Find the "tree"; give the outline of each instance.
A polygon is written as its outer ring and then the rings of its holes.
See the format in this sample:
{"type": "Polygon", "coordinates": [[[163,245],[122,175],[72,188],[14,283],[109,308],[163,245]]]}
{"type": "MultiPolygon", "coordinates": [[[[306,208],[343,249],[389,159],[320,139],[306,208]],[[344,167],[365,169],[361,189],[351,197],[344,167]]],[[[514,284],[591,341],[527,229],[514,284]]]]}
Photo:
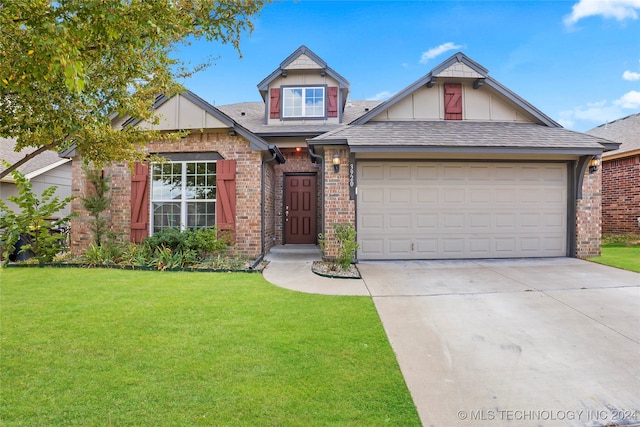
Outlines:
{"type": "Polygon", "coordinates": [[[104,237],[108,230],[108,225],[106,220],[103,216],[103,212],[108,209],[111,203],[111,199],[108,195],[110,188],[110,181],[109,177],[105,176],[102,170],[92,169],[85,164],[84,169],[87,180],[91,187],[86,196],[81,198],[82,205],[94,219],[91,224],[90,227],[94,234],[94,243],[98,246],[102,245],[104,237]]]}
{"type": "Polygon", "coordinates": [[[240,39],[243,34],[254,30],[252,20],[269,0],[67,0],[58,2],[41,0],[10,0],[0,3],[0,136],[18,139],[15,151],[34,146],[35,151],[0,173],[0,179],[44,150],[62,150],[74,144],[85,160],[99,166],[112,161],[133,161],[143,159],[142,147],[149,141],[177,137],[132,127],[113,129],[111,123],[115,115],[157,122],[152,107],[159,94],[170,96],[184,90],[176,79],[187,76],[211,64],[211,58],[203,58],[202,64],[190,65],[171,56],[177,47],[200,38],[232,45],[241,57],[240,39]]]}

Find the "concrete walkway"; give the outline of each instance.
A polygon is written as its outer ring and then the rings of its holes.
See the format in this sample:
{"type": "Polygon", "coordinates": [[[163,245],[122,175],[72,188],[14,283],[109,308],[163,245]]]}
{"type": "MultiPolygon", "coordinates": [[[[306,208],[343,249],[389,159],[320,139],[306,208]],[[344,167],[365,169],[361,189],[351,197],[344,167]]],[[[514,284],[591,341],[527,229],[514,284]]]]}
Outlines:
{"type": "Polygon", "coordinates": [[[320,258],[319,254],[289,255],[275,252],[263,276],[272,283],[297,291],[336,295],[371,295],[423,424],[427,426],[500,426],[504,425],[571,426],[640,425],[640,274],[625,271],[571,258],[504,260],[364,262],[358,264],[363,280],[315,278],[310,270],[312,261],[320,258]]]}

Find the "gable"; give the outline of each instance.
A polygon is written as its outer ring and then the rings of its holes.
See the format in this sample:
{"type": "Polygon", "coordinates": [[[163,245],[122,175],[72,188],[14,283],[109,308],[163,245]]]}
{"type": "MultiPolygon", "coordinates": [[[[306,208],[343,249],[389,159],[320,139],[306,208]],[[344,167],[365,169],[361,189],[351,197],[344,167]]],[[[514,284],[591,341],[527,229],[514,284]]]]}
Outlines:
{"type": "Polygon", "coordinates": [[[316,62],[307,55],[305,54],[301,54],[289,64],[282,68],[286,70],[311,69],[321,69],[326,68],[326,63],[324,66],[316,62]]]}
{"type": "Polygon", "coordinates": [[[486,76],[473,69],[469,66],[464,63],[460,62],[456,62],[443,70],[438,72],[434,77],[441,78],[439,77],[466,78],[482,78],[486,77],[486,76]]]}
{"type": "Polygon", "coordinates": [[[436,67],[429,73],[392,97],[368,113],[355,120],[350,124],[363,124],[371,121],[438,120],[497,121],[535,123],[553,127],[561,127],[558,123],[488,75],[488,71],[461,53],[457,53],[436,67]],[[461,86],[461,96],[455,93],[455,113],[446,110],[452,107],[450,95],[445,95],[445,89],[452,84],[461,86]]]}
{"type": "Polygon", "coordinates": [[[156,126],[144,121],[140,122],[138,126],[144,129],[167,130],[229,128],[230,126],[224,123],[210,113],[187,98],[184,95],[180,94],[171,98],[158,107],[156,111],[161,121],[156,126]]]}
{"type": "MultiPolygon", "coordinates": [[[[472,82],[462,82],[462,120],[479,121],[501,121],[531,123],[540,123],[534,116],[521,107],[510,102],[498,92],[488,87],[474,90],[472,82]]],[[[435,120],[444,120],[446,112],[445,93],[445,83],[439,83],[430,88],[423,86],[388,108],[379,112],[371,121],[435,120]]]]}

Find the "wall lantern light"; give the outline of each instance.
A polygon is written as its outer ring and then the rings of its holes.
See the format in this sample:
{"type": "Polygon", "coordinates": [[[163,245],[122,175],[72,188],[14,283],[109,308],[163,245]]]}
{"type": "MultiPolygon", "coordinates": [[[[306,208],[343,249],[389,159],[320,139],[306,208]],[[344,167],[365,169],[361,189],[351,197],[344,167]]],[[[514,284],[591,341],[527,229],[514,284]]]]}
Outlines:
{"type": "Polygon", "coordinates": [[[598,155],[592,158],[589,163],[589,173],[592,174],[596,172],[601,163],[601,157],[598,155]]]}
{"type": "Polygon", "coordinates": [[[332,161],[334,168],[334,172],[337,173],[339,172],[340,164],[340,156],[338,151],[336,151],[333,156],[332,161]]]}

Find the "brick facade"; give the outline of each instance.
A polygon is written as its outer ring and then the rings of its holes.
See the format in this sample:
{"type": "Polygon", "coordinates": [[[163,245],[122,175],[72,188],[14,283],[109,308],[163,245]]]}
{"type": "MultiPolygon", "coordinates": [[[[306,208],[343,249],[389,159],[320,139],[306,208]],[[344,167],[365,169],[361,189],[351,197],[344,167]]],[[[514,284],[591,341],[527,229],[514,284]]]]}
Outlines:
{"type": "Polygon", "coordinates": [[[636,234],[640,233],[640,227],[638,223],[640,216],[640,155],[610,160],[605,159],[602,163],[602,233],[607,234],[622,234],[631,233],[636,234]]]}
{"type": "MultiPolygon", "coordinates": [[[[261,209],[262,153],[250,150],[249,142],[239,136],[230,136],[226,130],[201,133],[196,132],[179,141],[152,143],[147,148],[148,153],[192,153],[217,151],[224,159],[236,159],[236,216],[235,245],[234,250],[241,254],[256,258],[261,252],[261,209]]],[[[104,169],[105,173],[111,180],[111,208],[104,214],[111,229],[122,241],[129,241],[131,210],[130,202],[131,180],[131,169],[125,164],[114,164],[104,169]]],[[[71,220],[71,249],[74,254],[82,253],[93,240],[89,225],[92,219],[82,207],[78,197],[72,204],[72,210],[81,214],[71,220]]],[[[75,158],[74,163],[72,190],[72,196],[85,196],[87,189],[80,158],[75,158]]]]}
{"type": "Polygon", "coordinates": [[[582,199],[576,200],[576,258],[584,258],[594,257],[600,255],[601,238],[602,202],[601,192],[602,168],[599,168],[597,172],[591,173],[587,170],[584,177],[582,189],[582,199]]]}

